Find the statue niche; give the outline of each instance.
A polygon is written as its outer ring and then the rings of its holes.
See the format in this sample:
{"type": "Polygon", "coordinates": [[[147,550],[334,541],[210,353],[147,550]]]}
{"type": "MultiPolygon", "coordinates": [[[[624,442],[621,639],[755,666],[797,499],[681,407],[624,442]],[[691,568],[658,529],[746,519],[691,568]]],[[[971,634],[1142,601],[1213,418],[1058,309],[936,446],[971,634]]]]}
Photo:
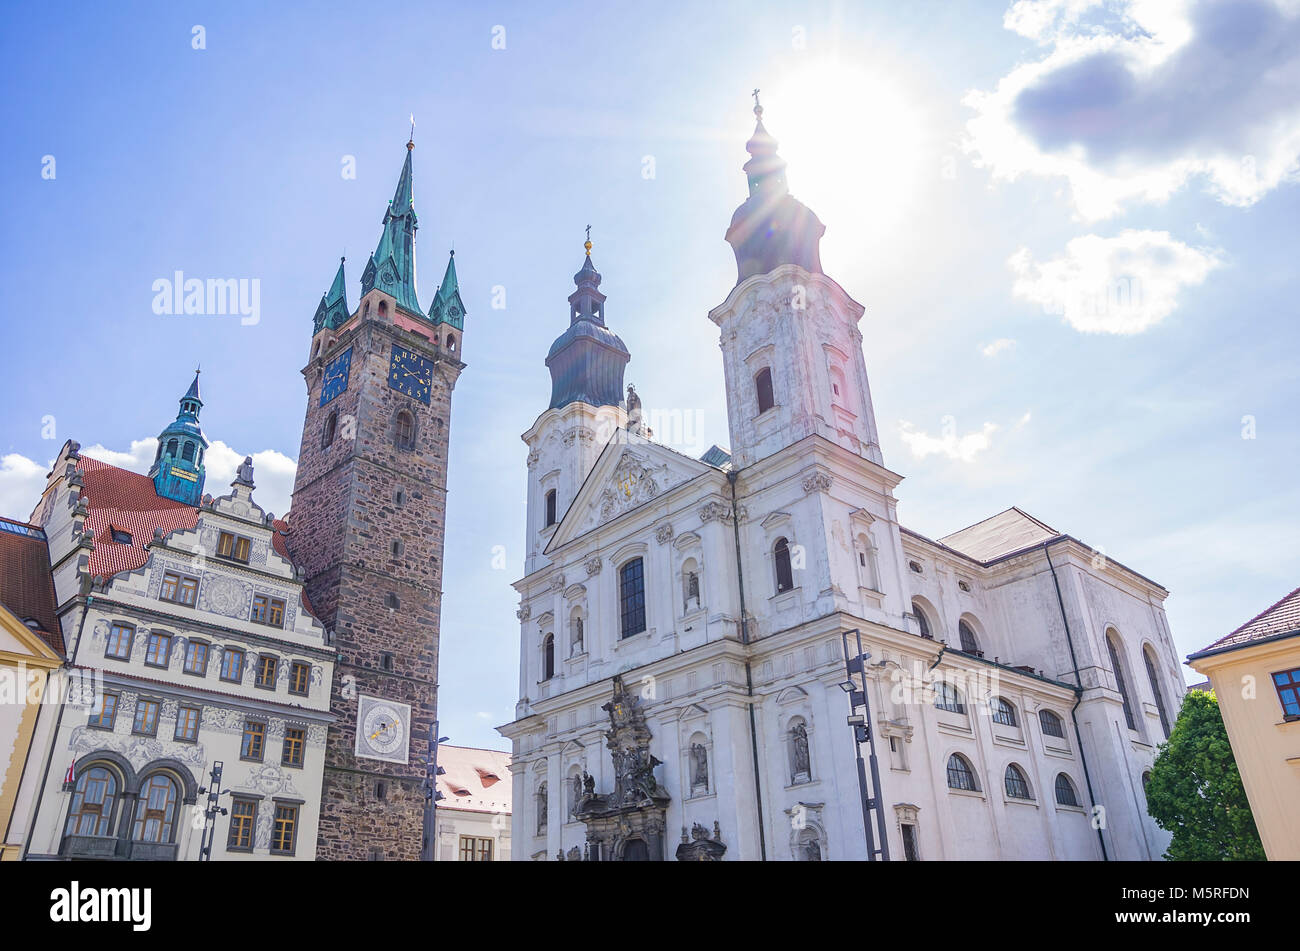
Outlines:
{"type": "Polygon", "coordinates": [[[597,794],[593,777],[584,774],[582,796],[574,815],[587,826],[587,861],[663,861],[665,857],[665,814],[670,797],[655,778],[654,771],[661,761],[649,752],[650,733],[638,697],[629,691],[619,675],[613,677],[613,697],[601,707],[609,714],[610,726],[605,735],[613,764],[615,781],[613,792],[597,794]]]}

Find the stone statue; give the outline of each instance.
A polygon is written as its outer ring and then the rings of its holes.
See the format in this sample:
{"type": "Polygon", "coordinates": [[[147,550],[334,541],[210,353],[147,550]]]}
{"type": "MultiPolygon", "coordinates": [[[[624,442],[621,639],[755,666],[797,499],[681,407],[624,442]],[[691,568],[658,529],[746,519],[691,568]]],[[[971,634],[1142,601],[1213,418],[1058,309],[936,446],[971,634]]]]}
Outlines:
{"type": "Polygon", "coordinates": [[[584,797],[595,797],[595,782],[594,777],[584,771],[583,776],[583,789],[584,797]]]}
{"type": "Polygon", "coordinates": [[[707,749],[701,744],[697,743],[692,745],[691,750],[693,762],[693,769],[691,782],[693,787],[707,787],[709,780],[708,772],[707,749]]]}
{"type": "Polygon", "coordinates": [[[806,777],[810,775],[810,763],[808,739],[806,726],[802,722],[791,729],[790,733],[793,751],[794,767],[794,772],[796,776],[802,775],[806,777]]]}
{"type": "Polygon", "coordinates": [[[571,656],[575,656],[583,653],[584,647],[584,638],[583,619],[580,617],[573,620],[573,630],[571,640],[571,656]]]}
{"type": "Polygon", "coordinates": [[[549,806],[548,799],[548,792],[546,784],[542,783],[539,787],[536,794],[537,802],[537,824],[536,828],[539,833],[546,830],[547,826],[549,806]]]}
{"type": "Polygon", "coordinates": [[[627,407],[627,428],[630,433],[641,433],[641,424],[642,418],[641,401],[632,384],[628,384],[626,401],[627,407]]]}
{"type": "Polygon", "coordinates": [[[572,802],[571,813],[576,814],[581,804],[583,795],[582,777],[576,773],[572,778],[572,802]]]}
{"type": "Polygon", "coordinates": [[[253,487],[253,466],[251,456],[246,456],[242,464],[239,465],[237,469],[236,483],[250,487],[253,487]]]}

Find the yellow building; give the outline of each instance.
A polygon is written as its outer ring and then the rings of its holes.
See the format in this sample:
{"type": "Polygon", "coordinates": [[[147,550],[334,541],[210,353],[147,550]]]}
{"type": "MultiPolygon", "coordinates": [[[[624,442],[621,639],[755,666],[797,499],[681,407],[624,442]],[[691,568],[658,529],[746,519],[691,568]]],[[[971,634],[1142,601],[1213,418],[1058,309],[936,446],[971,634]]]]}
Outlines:
{"type": "Polygon", "coordinates": [[[43,761],[43,743],[34,743],[39,720],[44,720],[42,736],[46,736],[56,711],[53,704],[42,706],[49,677],[63,662],[63,642],[55,611],[55,598],[45,533],[36,527],[0,517],[0,828],[4,836],[0,843],[0,862],[20,859],[34,788],[33,782],[23,783],[25,772],[38,769],[43,761]]]}
{"type": "Polygon", "coordinates": [[[1267,857],[1271,860],[1300,860],[1300,587],[1271,607],[1215,643],[1188,657],[1189,665],[1208,678],[1215,690],[1233,752],[1267,857]]]}

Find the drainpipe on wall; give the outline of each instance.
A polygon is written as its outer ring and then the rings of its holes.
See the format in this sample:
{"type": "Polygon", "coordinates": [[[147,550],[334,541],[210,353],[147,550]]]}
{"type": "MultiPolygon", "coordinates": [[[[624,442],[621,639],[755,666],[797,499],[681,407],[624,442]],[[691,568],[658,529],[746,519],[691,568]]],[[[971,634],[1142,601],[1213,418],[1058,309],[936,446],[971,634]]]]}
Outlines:
{"type": "MultiPolygon", "coordinates": [[[[758,742],[751,663],[747,653],[745,664],[746,690],[750,701],[748,705],[750,726],[760,850],[760,860],[766,861],[765,826],[761,790],[761,774],[759,761],[758,742]]],[[[737,470],[733,469],[726,472],[730,488],[739,599],[741,635],[742,644],[748,646],[749,641],[741,555],[741,547],[739,531],[739,517],[736,492],[737,470]]]]}
{"type": "MultiPolygon", "coordinates": [[[[31,821],[24,838],[22,859],[27,861],[48,779],[49,770],[54,758],[54,752],[57,747],[60,728],[66,704],[66,697],[59,701],[58,710],[51,739],[51,746],[36,794],[31,821]]],[[[89,607],[94,599],[88,594],[89,584],[87,584],[80,621],[78,625],[77,638],[71,659],[64,662],[63,669],[69,670],[75,667],[89,607]]],[[[90,576],[83,576],[88,583],[90,576]]],[[[23,778],[20,774],[19,789],[23,778]]],[[[29,745],[28,758],[32,751],[29,745]]],[[[27,771],[25,761],[23,772],[27,771]]]]}
{"type": "MultiPolygon", "coordinates": [[[[1076,700],[1071,709],[1071,716],[1090,802],[1095,818],[1097,805],[1077,718],[1077,709],[1082,701],[1083,689],[1075,650],[1058,577],[1051,559],[1047,541],[1043,545],[1044,554],[1052,574],[1060,611],[1065,630],[1074,674],[1076,678],[1076,700]]],[[[1104,861],[1110,861],[1101,827],[1097,826],[1096,830],[1104,861]]]]}

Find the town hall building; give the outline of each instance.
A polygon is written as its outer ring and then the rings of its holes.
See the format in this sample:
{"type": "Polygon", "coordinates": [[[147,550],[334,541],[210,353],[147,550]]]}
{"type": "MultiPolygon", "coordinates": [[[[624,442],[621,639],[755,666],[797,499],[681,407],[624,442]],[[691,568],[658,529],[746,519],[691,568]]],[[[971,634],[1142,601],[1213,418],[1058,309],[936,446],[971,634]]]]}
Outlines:
{"type": "Polygon", "coordinates": [[[894,492],[901,479],[882,458],[858,323],[865,310],[820,267],[821,221],[788,191],[784,162],[759,116],[745,167],[749,193],[725,233],[738,261],[735,288],[708,316],[719,329],[731,446],[694,459],[656,443],[640,422],[640,398],[622,382],[630,351],[610,326],[589,243],[569,301],[569,324],[547,354],[553,397],[526,434],[528,483],[525,576],[519,581],[520,679],[516,719],[498,729],[513,742],[512,856],[521,860],[1158,859],[1169,839],[1147,815],[1143,786],[1158,744],[1167,736],[1184,690],[1158,584],[1015,507],[938,540],[900,526],[894,492]],[[876,782],[858,764],[874,750],[876,782]]]}

